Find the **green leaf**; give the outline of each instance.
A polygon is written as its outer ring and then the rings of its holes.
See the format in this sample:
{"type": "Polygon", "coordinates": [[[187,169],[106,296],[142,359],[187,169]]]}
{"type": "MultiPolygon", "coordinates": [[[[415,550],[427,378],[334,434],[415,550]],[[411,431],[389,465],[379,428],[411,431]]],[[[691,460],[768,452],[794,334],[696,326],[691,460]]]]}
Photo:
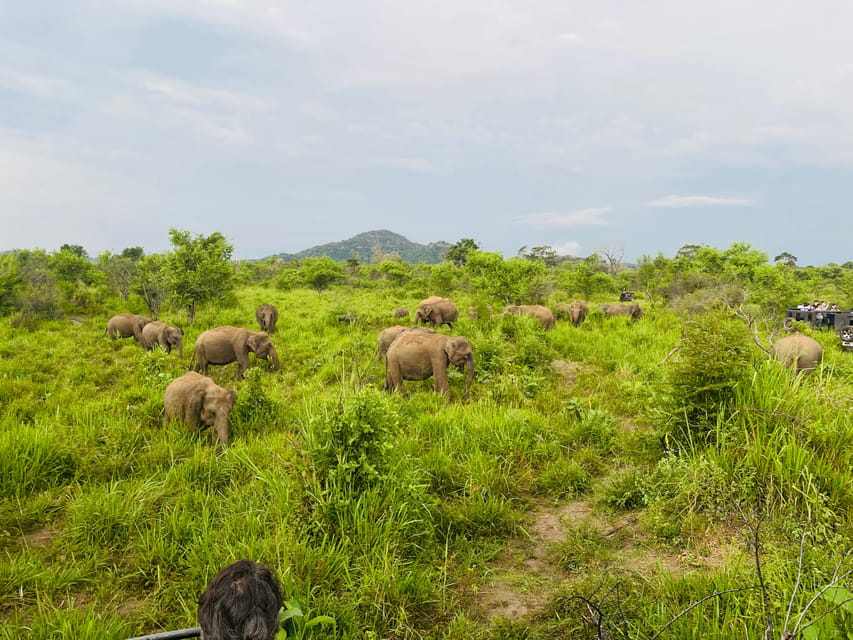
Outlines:
{"type": "Polygon", "coordinates": [[[822,596],[824,600],[840,607],[848,612],[853,613],[853,594],[848,590],[841,587],[833,587],[824,592],[822,596]]]}
{"type": "Polygon", "coordinates": [[[319,624],[329,624],[335,627],[336,623],[335,620],[329,616],[322,615],[320,616],[316,616],[306,623],[305,628],[309,629],[319,624]]]}

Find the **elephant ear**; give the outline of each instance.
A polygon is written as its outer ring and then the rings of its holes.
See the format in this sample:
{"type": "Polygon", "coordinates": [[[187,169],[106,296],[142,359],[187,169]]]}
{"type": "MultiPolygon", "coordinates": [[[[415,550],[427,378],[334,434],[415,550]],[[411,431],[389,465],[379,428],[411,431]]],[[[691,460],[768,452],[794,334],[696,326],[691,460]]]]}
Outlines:
{"type": "Polygon", "coordinates": [[[227,390],[231,401],[231,406],[232,406],[236,403],[237,397],[237,392],[235,388],[230,386],[227,390]]]}
{"type": "Polygon", "coordinates": [[[203,410],[203,406],[206,394],[206,389],[203,385],[198,385],[189,392],[185,407],[185,422],[190,426],[196,426],[202,424],[201,415],[203,410]]]}

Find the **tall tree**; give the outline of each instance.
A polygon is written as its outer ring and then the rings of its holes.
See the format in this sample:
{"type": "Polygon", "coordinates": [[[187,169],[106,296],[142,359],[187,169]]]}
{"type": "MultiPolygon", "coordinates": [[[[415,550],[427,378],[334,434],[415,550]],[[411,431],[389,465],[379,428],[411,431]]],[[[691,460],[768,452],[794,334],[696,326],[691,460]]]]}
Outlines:
{"type": "Polygon", "coordinates": [[[462,238],[450,247],[444,254],[444,259],[449,261],[458,267],[466,265],[468,260],[468,256],[470,252],[479,250],[479,245],[474,239],[468,238],[462,238]]]}
{"type": "Polygon", "coordinates": [[[145,302],[151,315],[157,317],[163,302],[168,292],[167,269],[167,261],[165,256],[161,254],[152,254],[143,257],[137,264],[133,285],[133,291],[141,296],[145,302]]]}
{"type": "Polygon", "coordinates": [[[220,232],[214,232],[209,236],[197,235],[193,236],[188,230],[179,230],[172,228],[168,232],[174,250],[167,255],[167,279],[171,294],[177,304],[186,308],[188,322],[192,324],[196,313],[197,305],[232,293],[234,288],[233,268],[230,262],[234,247],[220,232]]]}

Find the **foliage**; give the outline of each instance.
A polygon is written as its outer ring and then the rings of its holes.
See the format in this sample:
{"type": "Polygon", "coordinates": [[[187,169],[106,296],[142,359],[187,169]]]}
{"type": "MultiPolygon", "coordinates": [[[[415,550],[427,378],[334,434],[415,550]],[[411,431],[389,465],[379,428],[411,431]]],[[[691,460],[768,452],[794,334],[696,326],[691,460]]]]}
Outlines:
{"type": "Polygon", "coordinates": [[[479,244],[473,239],[469,238],[463,238],[451,245],[444,255],[444,259],[450,262],[457,267],[466,266],[468,259],[468,255],[473,251],[478,251],[480,248],[479,244]]]}
{"type": "Polygon", "coordinates": [[[343,279],[343,268],[337,263],[327,256],[313,258],[306,258],[301,261],[299,270],[302,280],[311,287],[315,289],[318,293],[323,291],[331,285],[343,279]]]}
{"type": "Polygon", "coordinates": [[[318,445],[311,454],[317,473],[326,489],[333,486],[346,487],[355,491],[363,489],[370,484],[384,478],[388,469],[387,455],[390,447],[390,434],[398,427],[399,417],[386,396],[368,388],[356,392],[350,397],[346,398],[325,418],[318,445]]]}
{"type": "Polygon", "coordinates": [[[687,320],[682,326],[682,335],[678,345],[678,355],[669,362],[667,371],[668,405],[664,411],[669,414],[671,423],[686,439],[688,432],[695,433],[706,431],[728,410],[736,389],[750,380],[751,351],[748,333],[740,320],[723,313],[712,313],[695,320],[687,320]]]}
{"type": "Polygon", "coordinates": [[[559,262],[559,258],[555,250],[549,246],[540,246],[534,247],[528,251],[527,246],[523,246],[518,251],[518,256],[527,259],[541,262],[547,267],[555,267],[559,262]]]}
{"type": "Polygon", "coordinates": [[[233,247],[220,232],[215,232],[208,236],[199,235],[193,236],[189,231],[172,228],[169,233],[173,251],[168,254],[166,264],[166,277],[171,295],[177,304],[186,309],[188,321],[191,325],[195,317],[197,305],[211,300],[220,299],[231,294],[233,290],[233,271],[230,263],[233,247]]]}
{"type": "Polygon", "coordinates": [[[107,280],[111,286],[116,290],[124,301],[127,301],[132,290],[135,275],[137,267],[137,261],[123,255],[117,255],[107,251],[99,256],[98,267],[106,274],[107,280]]]}
{"type": "Polygon", "coordinates": [[[470,251],[466,269],[475,288],[507,304],[518,304],[535,301],[541,296],[541,288],[546,268],[542,262],[529,260],[517,257],[504,260],[500,253],[493,253],[477,251],[470,251]]]}
{"type": "Polygon", "coordinates": [[[22,282],[22,279],[15,256],[11,255],[0,255],[0,316],[5,315],[14,309],[22,282]]]}
{"type": "Polygon", "coordinates": [[[142,258],[137,265],[133,291],[142,297],[152,317],[158,317],[161,307],[169,292],[169,287],[167,277],[167,261],[165,256],[158,254],[152,254],[142,258]]]}

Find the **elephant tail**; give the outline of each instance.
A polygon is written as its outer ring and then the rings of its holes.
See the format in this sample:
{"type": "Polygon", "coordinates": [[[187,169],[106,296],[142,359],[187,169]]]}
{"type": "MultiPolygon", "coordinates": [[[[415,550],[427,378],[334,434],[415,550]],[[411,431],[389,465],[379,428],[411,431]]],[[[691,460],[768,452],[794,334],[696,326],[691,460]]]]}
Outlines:
{"type": "Polygon", "coordinates": [[[196,361],[196,351],[194,350],[189,363],[188,370],[190,371],[194,370],[194,366],[196,361]]]}

